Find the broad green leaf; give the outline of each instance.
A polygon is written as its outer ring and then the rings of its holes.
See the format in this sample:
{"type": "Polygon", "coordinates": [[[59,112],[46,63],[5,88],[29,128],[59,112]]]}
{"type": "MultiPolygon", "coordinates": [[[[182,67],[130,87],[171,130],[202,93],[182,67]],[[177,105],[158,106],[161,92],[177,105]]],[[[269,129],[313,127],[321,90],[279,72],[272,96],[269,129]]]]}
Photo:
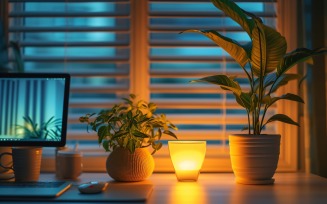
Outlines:
{"type": "Polygon", "coordinates": [[[275,92],[279,87],[286,85],[289,81],[294,80],[300,79],[303,77],[299,74],[284,74],[280,76],[279,76],[277,80],[274,84],[271,90],[271,92],[275,92]]]}
{"type": "Polygon", "coordinates": [[[252,111],[251,106],[251,98],[249,94],[247,93],[241,92],[240,96],[239,96],[235,94],[234,95],[238,104],[250,111],[252,111]]]}
{"type": "Polygon", "coordinates": [[[164,132],[163,133],[171,136],[175,138],[176,139],[178,139],[176,135],[172,132],[168,130],[164,130],[164,132]]]}
{"type": "MultiPolygon", "coordinates": [[[[122,98],[122,100],[123,100],[128,104],[132,106],[133,105],[133,101],[129,100],[131,99],[126,98],[122,98]]],[[[114,108],[113,107],[113,109],[114,109],[114,108]]]]}
{"type": "Polygon", "coordinates": [[[104,125],[99,128],[97,133],[98,137],[98,143],[101,143],[104,137],[108,136],[109,135],[109,131],[108,130],[109,126],[104,126],[104,125]]]}
{"type": "Polygon", "coordinates": [[[266,76],[264,80],[264,88],[265,88],[273,84],[273,83],[276,79],[277,78],[276,73],[271,73],[267,75],[266,76]]]}
{"type": "Polygon", "coordinates": [[[178,127],[177,127],[173,124],[170,122],[169,121],[170,125],[169,123],[169,128],[171,128],[175,130],[178,130],[178,127]]]}
{"type": "Polygon", "coordinates": [[[287,46],[285,38],[278,32],[272,28],[260,23],[261,22],[255,21],[257,23],[252,32],[252,44],[251,63],[253,72],[256,76],[260,76],[261,71],[264,76],[271,72],[275,70],[280,61],[286,52],[287,46]]]}
{"type": "Polygon", "coordinates": [[[113,140],[128,134],[128,132],[126,131],[122,131],[124,130],[120,131],[113,135],[113,137],[111,139],[113,140]]]}
{"type": "Polygon", "coordinates": [[[245,108],[249,110],[251,109],[251,104],[250,95],[247,93],[242,92],[240,85],[239,86],[238,82],[234,81],[233,78],[229,77],[225,75],[215,75],[213,76],[205,77],[198,80],[195,80],[191,81],[191,83],[196,82],[205,82],[217,85],[219,85],[222,89],[231,91],[233,92],[237,102],[238,102],[238,104],[245,108]]]}
{"type": "MultiPolygon", "coordinates": [[[[123,144],[123,148],[126,148],[129,141],[129,138],[128,137],[124,137],[123,142],[122,146],[123,144]]],[[[112,139],[112,141],[113,141],[113,140],[112,139]]]]}
{"type": "Polygon", "coordinates": [[[162,145],[161,141],[160,143],[157,144],[153,143],[152,144],[152,148],[154,149],[152,153],[151,152],[152,155],[157,151],[161,149],[162,145]]]}
{"type": "Polygon", "coordinates": [[[129,148],[130,153],[132,153],[132,155],[135,151],[135,142],[133,140],[129,140],[127,146],[128,150],[129,148]]]}
{"type": "Polygon", "coordinates": [[[162,132],[161,128],[158,128],[158,134],[157,132],[158,136],[159,141],[160,140],[162,136],[162,132]]]}
{"type": "Polygon", "coordinates": [[[241,8],[231,0],[211,0],[211,1],[218,9],[222,10],[225,14],[231,18],[236,22],[247,32],[250,37],[254,26],[254,22],[253,19],[249,19],[245,14],[241,8]]]}
{"type": "Polygon", "coordinates": [[[283,114],[275,114],[277,115],[273,115],[271,118],[270,117],[267,121],[264,125],[264,126],[269,123],[271,122],[278,121],[283,122],[289,124],[295,125],[297,126],[301,126],[296,122],[294,121],[289,117],[283,114]]]}
{"type": "Polygon", "coordinates": [[[198,82],[205,82],[213,84],[218,85],[222,88],[226,89],[231,91],[237,95],[240,96],[242,92],[241,88],[238,83],[229,77],[225,75],[215,75],[213,76],[205,77],[200,79],[191,81],[191,83],[198,82]]]}
{"type": "Polygon", "coordinates": [[[136,97],[136,95],[134,94],[129,94],[130,98],[135,99],[136,97]]]}
{"type": "Polygon", "coordinates": [[[149,135],[146,134],[137,130],[134,130],[133,133],[134,136],[142,138],[149,138],[149,135]]]}
{"type": "Polygon", "coordinates": [[[249,60],[249,57],[247,53],[250,53],[250,50],[245,50],[248,48],[243,47],[237,42],[225,36],[224,36],[213,30],[197,30],[191,29],[193,30],[187,30],[183,32],[194,32],[202,34],[209,38],[219,46],[221,47],[233,57],[238,64],[242,67],[244,67],[249,60]]]}
{"type": "Polygon", "coordinates": [[[127,116],[128,119],[131,120],[132,120],[132,118],[133,116],[131,111],[128,111],[127,116]]]}
{"type": "Polygon", "coordinates": [[[285,55],[284,56],[280,62],[277,67],[277,75],[280,76],[290,69],[291,68],[298,63],[303,62],[309,60],[312,62],[312,56],[322,54],[327,52],[327,48],[320,48],[312,50],[305,48],[299,48],[285,55]]]}
{"type": "Polygon", "coordinates": [[[151,112],[155,112],[156,108],[157,110],[157,105],[154,103],[150,103],[149,102],[148,107],[151,112]]]}
{"type": "Polygon", "coordinates": [[[299,96],[294,94],[288,93],[279,97],[275,97],[271,98],[270,102],[268,106],[271,106],[272,105],[279,100],[283,99],[286,100],[294,101],[302,103],[304,103],[303,99],[299,96]]]}
{"type": "Polygon", "coordinates": [[[102,145],[105,150],[106,151],[110,151],[109,148],[109,141],[106,140],[102,142],[102,145]]]}
{"type": "Polygon", "coordinates": [[[251,62],[251,68],[254,74],[260,78],[264,77],[266,72],[267,60],[267,49],[266,38],[264,29],[264,25],[260,22],[259,23],[259,19],[255,18],[255,26],[252,32],[252,37],[251,35],[252,41],[251,62]]]}

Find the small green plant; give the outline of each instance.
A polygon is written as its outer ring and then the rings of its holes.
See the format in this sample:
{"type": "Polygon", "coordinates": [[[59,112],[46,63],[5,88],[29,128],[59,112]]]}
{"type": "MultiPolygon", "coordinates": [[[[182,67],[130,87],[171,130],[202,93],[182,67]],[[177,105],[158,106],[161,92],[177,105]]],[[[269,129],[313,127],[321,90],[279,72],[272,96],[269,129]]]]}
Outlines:
{"type": "Polygon", "coordinates": [[[24,125],[16,125],[16,130],[18,133],[18,135],[22,135],[26,138],[44,139],[51,140],[60,140],[61,132],[61,126],[62,120],[60,119],[56,119],[53,115],[48,121],[41,123],[40,127],[36,122],[35,122],[28,116],[24,116],[23,119],[25,121],[24,125]]]}
{"type": "Polygon", "coordinates": [[[170,130],[177,130],[178,128],[169,121],[166,118],[165,114],[156,115],[155,112],[157,108],[157,105],[153,103],[147,103],[146,101],[142,100],[137,101],[135,95],[131,94],[129,98],[123,98],[124,103],[114,105],[112,109],[100,111],[96,117],[91,121],[91,117],[96,114],[87,114],[79,119],[82,123],[86,122],[92,129],[93,131],[97,132],[98,139],[98,143],[102,145],[105,150],[110,152],[119,147],[128,149],[133,154],[136,148],[142,148],[151,146],[153,149],[152,155],[162,147],[161,138],[163,134],[170,136],[177,139],[177,136],[170,130]]]}
{"type": "Polygon", "coordinates": [[[312,56],[315,55],[326,53],[327,49],[323,48],[311,50],[306,48],[299,48],[291,52],[286,53],[287,44],[285,39],[279,32],[272,28],[263,24],[262,20],[253,14],[242,9],[231,0],[211,0],[214,6],[219,9],[241,26],[250,37],[251,41],[244,45],[213,30],[203,30],[191,29],[183,32],[193,32],[202,34],[211,40],[231,55],[244,71],[247,77],[250,91],[244,91],[238,82],[238,78],[234,76],[218,75],[205,77],[191,82],[204,82],[214,84],[219,86],[223,89],[232,92],[236,99],[237,103],[247,111],[248,125],[243,129],[247,129],[249,134],[260,135],[266,124],[277,121],[299,126],[299,124],[284,114],[276,114],[267,119],[265,117],[268,109],[279,100],[287,100],[304,103],[301,97],[290,92],[280,96],[276,96],[276,92],[281,86],[286,85],[289,81],[303,79],[301,75],[297,74],[287,73],[288,70],[298,63],[306,61],[312,61],[312,56]]]}

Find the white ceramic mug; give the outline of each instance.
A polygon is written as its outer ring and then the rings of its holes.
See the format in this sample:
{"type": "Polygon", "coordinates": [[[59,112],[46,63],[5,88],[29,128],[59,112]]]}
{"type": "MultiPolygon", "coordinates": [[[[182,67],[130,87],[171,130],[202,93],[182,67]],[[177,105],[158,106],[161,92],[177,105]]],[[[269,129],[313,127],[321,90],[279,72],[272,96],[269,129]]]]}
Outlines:
{"type": "Polygon", "coordinates": [[[15,181],[38,181],[40,173],[41,160],[42,156],[42,148],[40,147],[13,147],[12,149],[12,153],[8,152],[3,152],[5,153],[0,154],[0,161],[3,156],[7,155],[11,155],[12,156],[13,164],[9,166],[7,166],[1,162],[0,163],[0,166],[5,169],[12,169],[14,172],[15,177],[15,181]]]}
{"type": "Polygon", "coordinates": [[[71,179],[75,180],[76,179],[81,175],[83,166],[82,161],[82,153],[77,151],[58,151],[56,161],[56,174],[58,178],[63,179],[71,179]]]}

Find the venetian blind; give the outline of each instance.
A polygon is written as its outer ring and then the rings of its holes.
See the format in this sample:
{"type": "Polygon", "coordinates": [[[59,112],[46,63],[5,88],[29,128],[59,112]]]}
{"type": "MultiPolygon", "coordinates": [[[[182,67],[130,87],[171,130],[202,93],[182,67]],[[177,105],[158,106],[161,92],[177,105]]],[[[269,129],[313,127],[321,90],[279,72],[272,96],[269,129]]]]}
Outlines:
{"type": "MultiPolygon", "coordinates": [[[[74,145],[77,141],[84,154],[84,169],[88,171],[104,170],[104,164],[107,154],[97,143],[95,134],[87,134],[85,124],[78,123],[78,118],[86,113],[98,112],[100,109],[109,108],[122,97],[135,90],[135,83],[141,96],[158,104],[158,113],[165,113],[172,122],[179,127],[178,135],[180,140],[207,140],[207,151],[204,167],[204,171],[230,171],[228,140],[228,134],[239,132],[247,123],[245,112],[235,101],[232,95],[214,86],[203,84],[189,84],[190,80],[221,73],[241,77],[240,84],[246,86],[246,78],[241,69],[225,51],[200,34],[178,34],[185,29],[214,29],[242,43],[249,41],[247,34],[234,22],[219,11],[207,0],[176,1],[168,0],[97,0],[93,1],[79,0],[9,0],[10,4],[10,39],[21,42],[27,72],[69,72],[72,76],[72,81],[69,114],[68,145],[74,145]],[[141,82],[138,76],[143,77],[149,81],[141,82]],[[147,23],[137,22],[141,18],[147,23]]],[[[276,2],[271,0],[235,1],[240,7],[261,17],[266,24],[276,27],[276,2]]],[[[156,171],[172,171],[167,144],[169,138],[165,136],[163,149],[155,154],[156,171]]],[[[264,131],[272,133],[276,132],[277,124],[272,124],[264,131]]],[[[269,114],[273,114],[278,107],[274,107],[269,114]]]]}

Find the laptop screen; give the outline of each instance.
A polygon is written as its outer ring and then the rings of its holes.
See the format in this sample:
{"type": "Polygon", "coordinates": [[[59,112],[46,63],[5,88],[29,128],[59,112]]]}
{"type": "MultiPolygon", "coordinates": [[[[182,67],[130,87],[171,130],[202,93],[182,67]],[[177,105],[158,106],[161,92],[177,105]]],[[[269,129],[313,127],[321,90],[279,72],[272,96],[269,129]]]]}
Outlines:
{"type": "Polygon", "coordinates": [[[64,146],[66,142],[67,119],[70,77],[68,74],[52,74],[30,73],[0,74],[0,146],[44,146],[53,147],[64,146]]]}

